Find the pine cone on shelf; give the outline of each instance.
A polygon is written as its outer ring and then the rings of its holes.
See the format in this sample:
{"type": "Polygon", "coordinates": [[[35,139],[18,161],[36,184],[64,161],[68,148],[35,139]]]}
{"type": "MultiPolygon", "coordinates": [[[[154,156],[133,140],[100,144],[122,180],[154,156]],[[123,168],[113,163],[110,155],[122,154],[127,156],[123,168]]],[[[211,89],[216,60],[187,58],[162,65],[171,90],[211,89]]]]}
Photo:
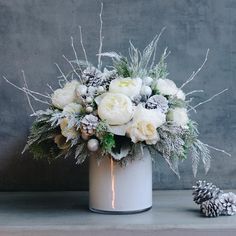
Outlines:
{"type": "Polygon", "coordinates": [[[219,198],[218,197],[219,195],[223,193],[224,192],[217,187],[211,183],[207,183],[206,181],[202,181],[200,180],[196,182],[196,186],[193,186],[193,191],[192,196],[193,194],[193,200],[196,204],[200,204],[211,199],[219,198]]]}
{"type": "Polygon", "coordinates": [[[230,216],[235,214],[236,212],[236,195],[234,193],[230,192],[229,193],[225,193],[221,195],[219,199],[221,203],[223,208],[222,213],[224,215],[228,215],[230,216]]]}
{"type": "Polygon", "coordinates": [[[98,117],[95,116],[91,114],[87,115],[85,115],[85,116],[81,121],[81,131],[83,135],[92,136],[94,134],[98,124],[98,117]]]}
{"type": "Polygon", "coordinates": [[[219,199],[217,198],[212,198],[212,199],[205,201],[200,205],[200,210],[205,216],[210,217],[216,217],[220,215],[223,209],[222,205],[219,199]]]}

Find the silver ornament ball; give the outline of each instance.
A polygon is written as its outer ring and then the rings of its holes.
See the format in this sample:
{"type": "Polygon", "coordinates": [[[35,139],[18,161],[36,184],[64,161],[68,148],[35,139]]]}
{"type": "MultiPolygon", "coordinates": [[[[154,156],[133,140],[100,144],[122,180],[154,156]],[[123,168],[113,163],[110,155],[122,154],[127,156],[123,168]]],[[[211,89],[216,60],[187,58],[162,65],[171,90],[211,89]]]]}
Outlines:
{"type": "Polygon", "coordinates": [[[87,92],[87,86],[83,85],[79,85],[77,89],[76,88],[76,92],[78,96],[82,96],[86,94],[87,92]]]}
{"type": "Polygon", "coordinates": [[[98,94],[99,93],[103,93],[105,90],[103,86],[99,86],[97,89],[98,94]]]}
{"type": "Polygon", "coordinates": [[[86,96],[86,102],[88,103],[92,103],[93,101],[92,97],[88,96],[87,98],[86,96]]]}
{"type": "Polygon", "coordinates": [[[88,150],[92,152],[96,152],[99,148],[99,141],[96,139],[90,139],[87,144],[87,146],[88,150]]]}
{"type": "Polygon", "coordinates": [[[142,86],[141,91],[141,95],[144,96],[148,96],[148,97],[152,94],[152,90],[151,87],[147,86],[143,85],[145,86],[142,86]]]}

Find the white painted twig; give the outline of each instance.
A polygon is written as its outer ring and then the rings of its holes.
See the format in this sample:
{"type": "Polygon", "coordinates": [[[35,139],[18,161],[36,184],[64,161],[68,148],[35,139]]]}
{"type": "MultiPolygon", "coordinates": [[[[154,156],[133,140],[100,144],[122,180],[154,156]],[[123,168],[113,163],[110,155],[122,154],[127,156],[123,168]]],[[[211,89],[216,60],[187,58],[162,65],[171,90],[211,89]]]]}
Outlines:
{"type": "Polygon", "coordinates": [[[198,105],[193,106],[193,108],[189,109],[188,112],[189,112],[194,109],[195,109],[200,106],[211,101],[216,97],[220,95],[226,91],[229,90],[227,89],[229,88],[225,89],[214,95],[208,99],[204,101],[197,104],[198,105]]]}
{"type": "Polygon", "coordinates": [[[195,93],[200,93],[205,91],[203,90],[193,90],[193,91],[186,93],[185,96],[187,96],[191,95],[195,93]]]}
{"type": "Polygon", "coordinates": [[[46,101],[40,99],[33,95],[33,94],[22,88],[9,81],[4,75],[3,78],[7,83],[8,83],[19,90],[23,92],[28,94],[30,96],[36,101],[44,104],[50,105],[51,104],[46,101]]]}
{"type": "Polygon", "coordinates": [[[89,64],[88,61],[87,54],[83,43],[83,39],[82,30],[81,26],[79,26],[80,38],[80,42],[84,55],[87,65],[89,64]]]}
{"type": "Polygon", "coordinates": [[[54,63],[57,67],[59,71],[61,74],[62,78],[64,78],[65,82],[69,82],[68,81],[65,75],[57,63],[54,63]]]}
{"type": "Polygon", "coordinates": [[[24,91],[25,89],[26,91],[39,96],[50,99],[51,97],[48,95],[43,94],[32,90],[28,89],[28,85],[27,87],[23,87],[24,91]]]}
{"type": "Polygon", "coordinates": [[[65,55],[62,55],[63,58],[68,62],[71,67],[73,71],[77,76],[82,83],[81,78],[80,76],[71,62],[65,55]]]}
{"type": "Polygon", "coordinates": [[[33,107],[30,99],[28,93],[24,90],[28,89],[28,85],[26,81],[24,70],[22,70],[22,75],[24,82],[25,88],[23,88],[24,91],[27,98],[28,102],[30,108],[33,113],[34,115],[35,113],[35,111],[33,107]]]}
{"type": "Polygon", "coordinates": [[[101,2],[101,8],[99,16],[100,20],[100,27],[99,36],[99,40],[100,44],[99,42],[98,58],[98,68],[100,71],[102,64],[101,57],[103,42],[102,30],[103,26],[102,14],[103,12],[103,2],[101,2]]]}
{"type": "Polygon", "coordinates": [[[79,61],[76,50],[74,44],[74,40],[72,36],[71,37],[71,44],[75,57],[78,67],[81,73],[82,73],[82,70],[80,66],[79,61]]]}
{"type": "Polygon", "coordinates": [[[220,152],[225,153],[223,154],[227,155],[231,157],[231,154],[222,149],[220,149],[210,145],[204,143],[205,147],[206,145],[207,147],[220,152]]]}
{"type": "Polygon", "coordinates": [[[180,89],[181,89],[193,80],[199,72],[200,72],[207,61],[209,52],[209,50],[208,48],[205,56],[205,58],[202,64],[198,69],[197,71],[192,73],[188,80],[181,85],[180,89]]]}
{"type": "Polygon", "coordinates": [[[47,84],[47,87],[53,92],[54,92],[53,87],[52,89],[51,85],[47,84]]]}

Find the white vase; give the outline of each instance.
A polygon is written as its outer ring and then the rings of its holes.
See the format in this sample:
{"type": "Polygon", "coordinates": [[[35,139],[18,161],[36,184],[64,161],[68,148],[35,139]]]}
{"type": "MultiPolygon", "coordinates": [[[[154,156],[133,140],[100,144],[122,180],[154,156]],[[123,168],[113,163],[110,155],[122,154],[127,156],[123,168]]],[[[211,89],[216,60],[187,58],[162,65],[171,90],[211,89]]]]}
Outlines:
{"type": "Polygon", "coordinates": [[[105,157],[98,162],[96,157],[92,156],[90,158],[89,183],[89,207],[91,211],[102,213],[111,213],[116,214],[134,213],[146,211],[152,207],[152,162],[150,154],[148,150],[144,148],[143,154],[139,153],[139,157],[136,157],[133,161],[128,163],[126,166],[122,166],[117,162],[111,158],[105,157]]]}

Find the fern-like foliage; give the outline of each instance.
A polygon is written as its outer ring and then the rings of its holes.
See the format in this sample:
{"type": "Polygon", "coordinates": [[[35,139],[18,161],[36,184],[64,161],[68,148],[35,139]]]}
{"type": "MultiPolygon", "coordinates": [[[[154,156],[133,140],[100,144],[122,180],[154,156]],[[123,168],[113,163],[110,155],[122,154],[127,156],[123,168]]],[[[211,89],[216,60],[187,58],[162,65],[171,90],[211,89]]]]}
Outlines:
{"type": "Polygon", "coordinates": [[[52,125],[49,121],[51,117],[52,112],[49,108],[47,111],[43,112],[42,111],[38,112],[38,118],[33,122],[28,139],[27,143],[23,151],[24,153],[27,149],[28,150],[32,153],[35,159],[46,159],[50,161],[59,157],[63,154],[62,150],[58,149],[57,146],[54,141],[54,138],[60,131],[56,125],[52,125]]]}

